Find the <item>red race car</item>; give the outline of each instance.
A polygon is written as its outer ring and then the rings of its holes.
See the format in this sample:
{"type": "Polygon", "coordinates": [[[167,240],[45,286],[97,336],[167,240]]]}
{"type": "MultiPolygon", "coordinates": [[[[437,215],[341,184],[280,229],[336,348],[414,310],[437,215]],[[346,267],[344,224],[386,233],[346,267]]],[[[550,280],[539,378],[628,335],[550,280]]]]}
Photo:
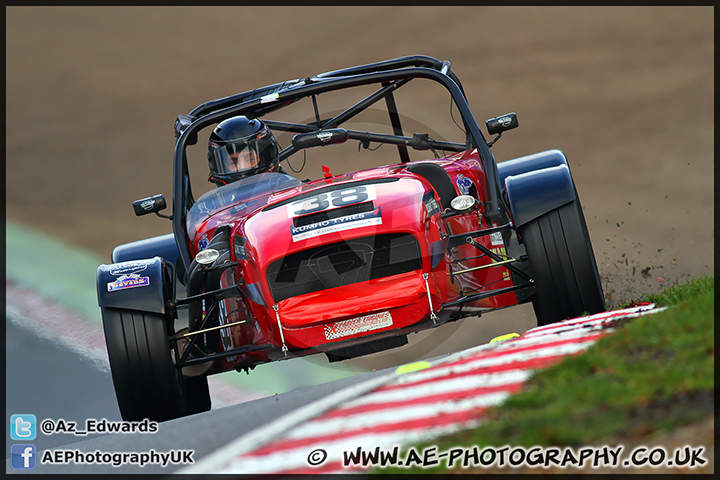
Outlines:
{"type": "Polygon", "coordinates": [[[404,345],[410,332],[437,327],[447,322],[532,301],[539,325],[605,310],[603,291],[585,221],[565,155],[557,149],[497,163],[489,149],[504,132],[519,126],[516,114],[510,113],[485,121],[492,141],[484,139],[450,63],[423,56],[410,56],[279,83],[205,103],[176,119],[172,215],[159,214],[167,205],[162,194],[133,202],[137,216],[150,213],[172,220],[172,233],[115,247],[111,264],[98,267],[97,287],[114,383],[123,419],[166,420],[211,409],[206,376],[231,370],[249,370],[258,364],[322,352],[337,361],[404,345]],[[210,173],[208,191],[194,199],[190,166],[206,163],[210,173]],[[201,161],[189,162],[200,130],[211,130],[201,161]]]}

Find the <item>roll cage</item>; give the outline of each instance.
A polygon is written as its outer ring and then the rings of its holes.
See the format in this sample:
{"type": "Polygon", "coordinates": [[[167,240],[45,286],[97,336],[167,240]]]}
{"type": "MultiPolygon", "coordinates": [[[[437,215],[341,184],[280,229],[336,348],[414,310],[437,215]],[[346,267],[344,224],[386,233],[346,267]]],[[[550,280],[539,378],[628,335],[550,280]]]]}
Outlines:
{"type": "MultiPolygon", "coordinates": [[[[186,271],[192,262],[186,220],[187,212],[194,203],[187,164],[186,146],[196,144],[198,131],[234,116],[244,115],[250,118],[259,118],[301,99],[336,90],[364,85],[379,84],[378,90],[332,118],[308,123],[291,123],[262,119],[271,129],[299,133],[315,132],[337,127],[384,98],[394,135],[348,130],[348,138],[366,143],[377,142],[397,145],[402,164],[409,161],[407,147],[423,150],[434,148],[458,152],[476,148],[486,173],[487,202],[484,213],[489,221],[504,224],[509,221],[509,210],[501,194],[497,165],[470,109],[460,82],[447,61],[442,61],[426,56],[406,56],[400,58],[327,72],[310,77],[278,83],[201,104],[189,113],[179,115],[175,123],[176,144],[174,153],[173,202],[172,220],[174,236],[186,271]],[[432,140],[423,135],[403,136],[393,92],[415,78],[424,78],[438,82],[448,90],[461,116],[465,128],[466,140],[465,144],[432,140]]],[[[291,144],[280,152],[281,161],[296,152],[297,148],[291,144]]]]}

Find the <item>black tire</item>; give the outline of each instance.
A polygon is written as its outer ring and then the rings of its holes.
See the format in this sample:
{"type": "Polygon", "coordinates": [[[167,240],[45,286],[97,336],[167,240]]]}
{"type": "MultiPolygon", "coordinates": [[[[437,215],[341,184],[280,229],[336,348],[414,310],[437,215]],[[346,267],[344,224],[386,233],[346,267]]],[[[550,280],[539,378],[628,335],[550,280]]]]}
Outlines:
{"type": "Polygon", "coordinates": [[[189,379],[180,374],[173,364],[167,322],[164,315],[157,313],[110,308],[103,307],[102,312],[105,335],[113,381],[122,418],[127,421],[140,420],[147,418],[154,421],[163,421],[206,410],[211,408],[206,376],[189,379]]]}
{"type": "Polygon", "coordinates": [[[525,245],[536,293],[532,300],[538,325],[545,325],[585,314],[593,314],[605,311],[605,300],[593,250],[583,213],[578,200],[547,213],[519,228],[519,233],[525,245]]]}
{"type": "Polygon", "coordinates": [[[208,384],[208,378],[205,374],[200,376],[192,377],[182,376],[182,383],[187,415],[190,415],[211,410],[211,399],[208,384]]]}

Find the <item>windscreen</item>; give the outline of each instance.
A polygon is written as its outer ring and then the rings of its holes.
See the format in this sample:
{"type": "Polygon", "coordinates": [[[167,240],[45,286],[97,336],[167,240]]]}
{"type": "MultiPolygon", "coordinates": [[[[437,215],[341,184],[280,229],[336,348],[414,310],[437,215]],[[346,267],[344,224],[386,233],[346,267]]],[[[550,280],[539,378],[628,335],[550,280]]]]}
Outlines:
{"type": "Polygon", "coordinates": [[[197,224],[204,221],[213,214],[232,206],[243,207],[244,202],[254,198],[268,196],[273,193],[293,188],[302,184],[300,180],[285,174],[271,172],[245,178],[204,193],[192,206],[187,215],[187,225],[189,231],[193,231],[197,224]]]}

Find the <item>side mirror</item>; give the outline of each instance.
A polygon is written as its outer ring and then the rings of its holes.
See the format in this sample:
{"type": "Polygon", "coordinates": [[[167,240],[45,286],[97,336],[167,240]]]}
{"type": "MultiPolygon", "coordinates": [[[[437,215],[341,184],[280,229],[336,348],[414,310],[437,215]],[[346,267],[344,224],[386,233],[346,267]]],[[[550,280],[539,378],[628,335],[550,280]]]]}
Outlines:
{"type": "Polygon", "coordinates": [[[343,143],[348,140],[349,135],[346,129],[340,128],[336,128],[334,129],[329,129],[295,135],[292,140],[292,144],[295,149],[300,150],[306,148],[343,143]]]}
{"type": "Polygon", "coordinates": [[[150,213],[157,213],[167,207],[166,201],[162,193],[154,196],[141,199],[133,202],[133,206],[136,216],[141,216],[150,213]]]}
{"type": "Polygon", "coordinates": [[[501,116],[486,120],[486,126],[488,130],[489,134],[493,135],[498,134],[498,135],[508,130],[516,128],[519,126],[517,115],[513,112],[506,114],[501,116]]]}
{"type": "MultiPolygon", "coordinates": [[[[184,114],[180,114],[177,118],[175,124],[174,123],[175,138],[178,139],[184,130],[192,124],[196,119],[196,117],[184,114]]],[[[195,145],[198,139],[197,134],[193,134],[187,141],[187,145],[195,145]]]]}

